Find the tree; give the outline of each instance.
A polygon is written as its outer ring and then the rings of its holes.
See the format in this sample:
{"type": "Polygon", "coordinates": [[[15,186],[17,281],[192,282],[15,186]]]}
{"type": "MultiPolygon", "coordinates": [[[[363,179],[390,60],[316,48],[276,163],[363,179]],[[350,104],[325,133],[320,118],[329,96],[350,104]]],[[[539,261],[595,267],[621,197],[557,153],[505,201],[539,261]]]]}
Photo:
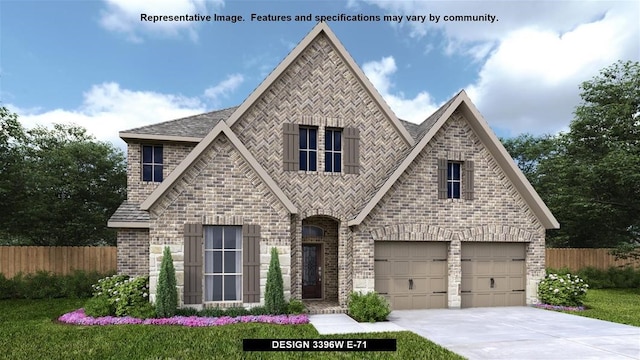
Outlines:
{"type": "Polygon", "coordinates": [[[270,265],[268,270],[265,294],[265,307],[268,313],[273,314],[281,314],[286,312],[286,304],[284,296],[283,280],[279,262],[277,249],[274,247],[271,251],[271,256],[270,265]]]}
{"type": "Polygon", "coordinates": [[[169,246],[165,246],[159,275],[157,288],[156,303],[155,302],[157,316],[161,318],[166,318],[174,316],[178,305],[178,298],[176,284],[175,270],[169,246]]]}
{"type": "Polygon", "coordinates": [[[115,231],[106,227],[107,220],[126,197],[126,167],[123,153],[111,144],[97,141],[81,127],[68,125],[54,125],[53,129],[38,127],[28,130],[23,129],[15,115],[2,108],[0,123],[0,147],[9,151],[1,151],[5,166],[0,166],[0,197],[3,201],[0,210],[0,234],[5,242],[9,239],[19,239],[21,244],[34,245],[82,245],[115,244],[115,231]]]}

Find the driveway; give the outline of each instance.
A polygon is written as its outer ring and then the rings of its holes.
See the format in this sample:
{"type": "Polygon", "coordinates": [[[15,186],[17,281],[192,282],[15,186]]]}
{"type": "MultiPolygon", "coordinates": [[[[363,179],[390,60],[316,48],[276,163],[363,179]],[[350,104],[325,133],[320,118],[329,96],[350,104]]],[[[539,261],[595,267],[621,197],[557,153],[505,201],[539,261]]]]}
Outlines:
{"type": "Polygon", "coordinates": [[[390,321],[406,329],[414,332],[469,359],[546,359],[640,359],[640,327],[630,326],[577,316],[529,307],[501,307],[497,308],[485,308],[393,311],[389,317],[390,321]]]}

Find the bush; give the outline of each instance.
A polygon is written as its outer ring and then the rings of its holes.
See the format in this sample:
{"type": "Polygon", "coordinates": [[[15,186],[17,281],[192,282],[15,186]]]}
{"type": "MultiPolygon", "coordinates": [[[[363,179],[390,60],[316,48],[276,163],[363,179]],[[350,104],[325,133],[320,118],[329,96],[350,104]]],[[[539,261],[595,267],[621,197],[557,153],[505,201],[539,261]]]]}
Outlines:
{"type": "Polygon", "coordinates": [[[92,285],[103,276],[96,272],[88,272],[77,270],[70,274],[64,275],[60,275],[41,270],[34,273],[26,274],[18,273],[12,279],[7,279],[4,275],[0,274],[0,299],[25,298],[25,299],[62,298],[86,298],[91,296],[92,292],[92,285]]]}
{"type": "Polygon", "coordinates": [[[582,306],[589,286],[579,276],[568,274],[562,275],[552,274],[548,274],[540,283],[538,287],[538,293],[539,301],[544,304],[562,306],[582,306]]]}
{"type": "Polygon", "coordinates": [[[151,317],[155,317],[155,310],[148,300],[148,293],[149,289],[148,280],[148,276],[143,276],[131,278],[127,275],[114,275],[99,280],[97,284],[93,285],[94,292],[93,298],[88,301],[84,308],[94,307],[98,313],[104,314],[106,307],[102,305],[104,298],[109,305],[109,315],[116,316],[131,316],[135,317],[142,316],[146,318],[151,317]]]}
{"type": "Polygon", "coordinates": [[[249,309],[250,316],[251,315],[257,316],[260,315],[269,315],[269,313],[266,308],[267,307],[261,306],[256,306],[249,309]]]}
{"type": "Polygon", "coordinates": [[[290,314],[301,314],[305,312],[306,312],[306,308],[303,302],[299,300],[295,299],[293,299],[289,301],[287,308],[287,313],[290,314]]]}
{"type": "MultiPolygon", "coordinates": [[[[620,288],[636,288],[640,287],[640,269],[635,269],[631,267],[611,267],[606,270],[599,269],[592,267],[581,268],[576,274],[587,283],[591,289],[620,288]]],[[[567,269],[558,269],[560,270],[547,269],[547,274],[555,273],[557,275],[565,275],[572,272],[567,269]]]]}
{"type": "Polygon", "coordinates": [[[92,298],[87,301],[84,306],[85,313],[89,316],[94,317],[112,316],[115,315],[115,308],[110,302],[108,297],[104,295],[100,295],[92,298]]]}
{"type": "Polygon", "coordinates": [[[351,292],[349,296],[348,307],[348,314],[358,322],[371,322],[386,321],[387,317],[391,311],[388,303],[385,298],[379,295],[375,292],[370,292],[366,294],[363,294],[359,292],[351,292]]]}
{"type": "Polygon", "coordinates": [[[97,284],[92,286],[93,290],[93,296],[105,295],[108,297],[112,297],[118,286],[126,280],[130,279],[129,275],[119,274],[106,277],[98,280],[97,284]]]}
{"type": "Polygon", "coordinates": [[[286,312],[286,303],[284,297],[284,293],[283,280],[279,262],[277,249],[275,247],[271,249],[271,258],[270,265],[268,270],[265,294],[265,307],[270,314],[282,314],[286,312]]]}
{"type": "Polygon", "coordinates": [[[81,270],[74,270],[73,273],[63,277],[61,282],[62,296],[68,298],[88,298],[92,296],[92,285],[96,283],[101,278],[105,276],[95,271],[89,272],[81,270]]]}
{"type": "Polygon", "coordinates": [[[158,281],[156,300],[155,306],[158,317],[165,318],[174,316],[178,305],[178,297],[176,283],[175,271],[169,246],[165,246],[158,281]]]}
{"type": "Polygon", "coordinates": [[[0,274],[0,299],[9,299],[17,297],[16,294],[17,293],[16,284],[12,279],[7,279],[1,272],[0,274]]]}

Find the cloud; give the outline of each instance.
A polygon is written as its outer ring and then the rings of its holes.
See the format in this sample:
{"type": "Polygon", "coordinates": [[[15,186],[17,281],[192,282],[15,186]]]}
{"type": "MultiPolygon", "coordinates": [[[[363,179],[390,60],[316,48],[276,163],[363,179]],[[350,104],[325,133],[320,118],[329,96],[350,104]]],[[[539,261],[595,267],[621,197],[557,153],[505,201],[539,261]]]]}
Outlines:
{"type": "Polygon", "coordinates": [[[413,98],[408,98],[401,92],[393,93],[392,89],[394,86],[391,79],[392,75],[397,71],[395,60],[392,56],[382,58],[380,61],[373,61],[364,63],[362,69],[374,86],[380,93],[387,103],[399,118],[417,123],[421,122],[437,109],[433,99],[427,92],[420,92],[413,98]]]}
{"type": "Polygon", "coordinates": [[[241,74],[231,74],[224,80],[218,84],[205,90],[204,95],[206,97],[215,105],[219,104],[221,98],[226,98],[231,93],[237,89],[244,81],[244,76],[241,74]]]}
{"type": "Polygon", "coordinates": [[[125,35],[128,40],[134,42],[143,42],[142,34],[157,34],[164,36],[176,37],[184,33],[193,41],[197,41],[198,37],[196,30],[198,22],[183,22],[179,21],[161,22],[147,22],[140,19],[141,14],[154,15],[193,15],[197,14],[204,15],[210,14],[212,9],[224,7],[224,0],[157,0],[153,1],[145,0],[104,0],[106,7],[101,11],[100,23],[106,30],[125,35]]]}
{"type": "Polygon", "coordinates": [[[439,2],[366,0],[360,2],[378,7],[388,14],[484,15],[489,14],[495,15],[500,19],[492,24],[487,22],[449,22],[403,23],[403,28],[416,44],[441,53],[446,57],[461,57],[477,64],[480,70],[476,78],[465,87],[471,98],[494,129],[499,129],[502,134],[516,135],[525,131],[536,134],[557,132],[567,129],[575,108],[579,103],[580,84],[596,75],[599,70],[610,65],[619,59],[640,61],[640,26],[638,20],[640,3],[631,1],[586,1],[578,3],[567,1],[543,2],[536,1],[498,2],[464,1],[439,2]]]}

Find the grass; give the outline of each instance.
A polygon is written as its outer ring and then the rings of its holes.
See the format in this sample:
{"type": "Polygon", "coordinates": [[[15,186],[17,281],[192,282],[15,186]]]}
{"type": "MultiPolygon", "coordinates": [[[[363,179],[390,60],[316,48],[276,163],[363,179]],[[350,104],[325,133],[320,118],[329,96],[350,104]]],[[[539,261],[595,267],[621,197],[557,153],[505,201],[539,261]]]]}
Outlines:
{"type": "Polygon", "coordinates": [[[62,314],[82,307],[84,300],[72,299],[57,299],[53,300],[0,300],[0,357],[15,359],[149,359],[167,358],[178,359],[325,359],[409,359],[413,358],[430,359],[464,359],[459,356],[411,332],[397,332],[321,336],[312,325],[238,324],[204,328],[190,328],[174,326],[153,326],[133,325],[95,326],[91,327],[60,324],[54,321],[62,314]],[[242,352],[242,338],[352,339],[397,338],[397,352],[242,352]]]}
{"type": "Polygon", "coordinates": [[[587,291],[586,300],[584,304],[587,308],[587,310],[576,312],[566,312],[576,315],[599,319],[618,323],[631,325],[640,327],[640,288],[632,289],[591,289],[587,291]]]}

